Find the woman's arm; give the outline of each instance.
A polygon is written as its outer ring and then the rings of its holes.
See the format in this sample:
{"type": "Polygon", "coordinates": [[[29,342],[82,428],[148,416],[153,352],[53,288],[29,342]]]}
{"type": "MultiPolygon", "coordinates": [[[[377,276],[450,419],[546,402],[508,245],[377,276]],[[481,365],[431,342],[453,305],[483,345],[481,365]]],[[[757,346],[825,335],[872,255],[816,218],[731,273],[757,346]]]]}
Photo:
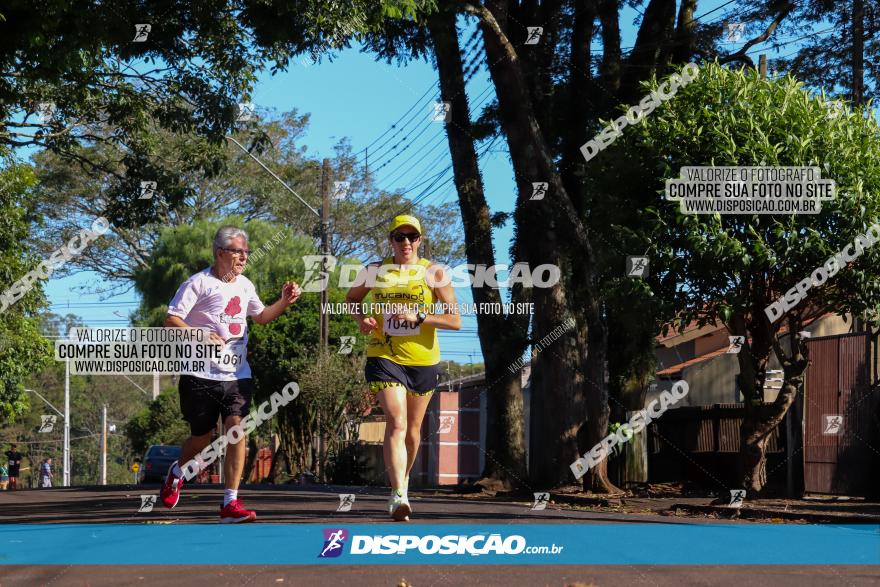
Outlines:
{"type": "MultiPolygon", "coordinates": [[[[456,296],[451,281],[447,282],[446,276],[442,266],[438,265],[431,265],[428,269],[428,283],[438,283],[445,284],[432,288],[437,303],[441,304],[445,311],[438,314],[427,314],[426,318],[422,323],[439,329],[452,330],[460,330],[461,322],[456,296]]],[[[408,312],[398,314],[394,317],[399,320],[405,320],[414,324],[418,323],[417,314],[408,312]]]]}
{"type": "Polygon", "coordinates": [[[349,306],[352,317],[359,326],[361,333],[365,334],[369,334],[379,326],[373,317],[366,317],[361,311],[361,302],[369,292],[371,288],[364,285],[369,275],[368,268],[361,270],[355,282],[362,284],[352,287],[348,292],[346,296],[346,302],[349,306]]]}

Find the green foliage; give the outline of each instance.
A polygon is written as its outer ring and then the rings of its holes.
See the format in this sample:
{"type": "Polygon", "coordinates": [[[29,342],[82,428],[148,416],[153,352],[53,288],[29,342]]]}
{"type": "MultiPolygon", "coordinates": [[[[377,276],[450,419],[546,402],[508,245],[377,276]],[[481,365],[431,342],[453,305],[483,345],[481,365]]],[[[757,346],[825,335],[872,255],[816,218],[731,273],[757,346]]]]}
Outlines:
{"type": "MultiPolygon", "coordinates": [[[[24,393],[22,383],[27,376],[48,363],[51,349],[49,343],[39,335],[39,319],[36,314],[46,304],[40,281],[36,281],[31,291],[0,313],[0,423],[11,423],[27,409],[28,401],[24,393]]],[[[30,167],[16,164],[9,159],[4,159],[0,174],[0,295],[42,261],[26,247],[29,232],[35,223],[33,194],[34,176],[30,167]]]]}
{"type": "MultiPolygon", "coordinates": [[[[698,77],[638,125],[630,128],[601,158],[624,158],[638,184],[621,176],[617,193],[625,206],[650,199],[654,204],[645,212],[652,217],[650,256],[660,280],[677,284],[676,295],[665,299],[674,303],[683,325],[693,318],[706,322],[739,314],[759,319],[765,306],[800,281],[880,217],[880,136],[876,119],[867,111],[835,113],[822,95],[811,95],[792,77],[763,79],[752,69],[730,70],[713,64],[702,67],[698,77]],[[823,176],[837,181],[837,199],[823,203],[820,215],[683,215],[678,210],[678,203],[663,200],[664,180],[679,176],[680,167],[702,165],[819,166],[823,176]]],[[[814,308],[832,307],[840,312],[875,312],[877,303],[876,269],[880,251],[872,248],[823,286],[811,289],[808,297],[814,308]]],[[[811,304],[802,301],[796,311],[802,312],[811,304]]]]}
{"type": "MultiPolygon", "coordinates": [[[[318,455],[321,470],[325,470],[328,460],[333,457],[339,467],[338,457],[344,448],[345,432],[353,433],[373,401],[373,397],[363,379],[364,360],[362,356],[348,356],[331,353],[320,354],[299,373],[300,395],[293,410],[289,405],[283,421],[289,425],[293,436],[311,441],[315,433],[322,435],[327,440],[323,453],[318,455]]],[[[300,471],[308,470],[312,443],[295,445],[291,460],[300,471]]]]}
{"type": "Polygon", "coordinates": [[[183,420],[179,405],[179,397],[177,389],[169,389],[160,393],[159,397],[131,418],[126,424],[124,430],[135,455],[143,455],[148,447],[155,444],[180,445],[190,436],[190,430],[188,424],[183,420]]]}

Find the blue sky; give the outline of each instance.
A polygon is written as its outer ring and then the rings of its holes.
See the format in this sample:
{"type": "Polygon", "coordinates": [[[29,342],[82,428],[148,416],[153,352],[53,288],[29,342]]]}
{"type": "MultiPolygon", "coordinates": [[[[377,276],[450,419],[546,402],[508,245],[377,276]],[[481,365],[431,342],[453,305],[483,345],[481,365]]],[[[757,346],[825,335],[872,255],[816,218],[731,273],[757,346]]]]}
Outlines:
{"type": "MultiPolygon", "coordinates": [[[[348,137],[355,152],[359,151],[385,133],[394,122],[418,103],[413,112],[424,118],[413,118],[412,129],[402,132],[383,149],[370,155],[370,169],[387,160],[387,165],[376,172],[378,186],[385,190],[406,189],[449,167],[450,163],[443,124],[429,124],[433,94],[437,93],[437,75],[429,63],[415,62],[403,67],[374,62],[372,57],[353,49],[337,54],[334,60],[307,66],[295,58],[289,70],[273,77],[266,73],[258,79],[252,101],[258,109],[268,108],[283,112],[294,108],[311,116],[308,132],[303,141],[314,159],[333,156],[332,146],[344,137],[348,137]],[[394,157],[389,148],[405,136],[411,147],[394,157]],[[428,96],[419,101],[429,89],[428,96]]],[[[95,283],[97,276],[88,272],[65,278],[52,278],[46,286],[52,312],[78,314],[88,326],[124,326],[128,324],[126,317],[138,304],[135,292],[104,299],[81,289],[95,283]]],[[[506,151],[506,143],[502,140],[483,156],[482,165],[486,193],[492,212],[512,211],[515,199],[513,175],[506,151]]],[[[473,316],[465,319],[462,332],[443,332],[440,337],[443,360],[482,362],[473,316]]],[[[487,73],[483,68],[467,86],[473,112],[494,97],[487,73]]],[[[454,202],[457,196],[447,171],[436,187],[425,194],[425,203],[454,202]]],[[[494,234],[497,263],[509,263],[508,247],[512,232],[509,225],[494,234]]],[[[621,18],[623,47],[632,46],[636,30],[632,24],[637,14],[627,7],[621,18]]],[[[726,3],[717,0],[700,3],[699,16],[726,3]]],[[[706,21],[722,20],[726,10],[734,5],[708,15],[706,21]]],[[[457,289],[460,302],[471,302],[469,289],[457,289]]],[[[266,303],[274,301],[277,292],[260,292],[266,303]]],[[[379,146],[397,131],[392,131],[374,146],[379,146]]]]}

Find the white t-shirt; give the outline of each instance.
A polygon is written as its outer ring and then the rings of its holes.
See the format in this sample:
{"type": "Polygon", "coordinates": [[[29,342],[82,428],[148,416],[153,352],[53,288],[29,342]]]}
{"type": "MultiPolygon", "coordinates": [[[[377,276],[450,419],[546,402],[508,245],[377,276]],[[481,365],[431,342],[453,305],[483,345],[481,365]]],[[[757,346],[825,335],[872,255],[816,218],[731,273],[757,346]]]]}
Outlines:
{"type": "Polygon", "coordinates": [[[247,316],[257,316],[266,308],[259,298],[251,281],[239,274],[233,282],[225,282],[213,275],[210,267],[191,277],[181,285],[168,307],[168,314],[179,317],[190,327],[209,328],[227,341],[224,353],[225,357],[218,361],[212,361],[208,371],[198,373],[197,377],[221,381],[251,378],[251,372],[247,359],[247,316]]]}

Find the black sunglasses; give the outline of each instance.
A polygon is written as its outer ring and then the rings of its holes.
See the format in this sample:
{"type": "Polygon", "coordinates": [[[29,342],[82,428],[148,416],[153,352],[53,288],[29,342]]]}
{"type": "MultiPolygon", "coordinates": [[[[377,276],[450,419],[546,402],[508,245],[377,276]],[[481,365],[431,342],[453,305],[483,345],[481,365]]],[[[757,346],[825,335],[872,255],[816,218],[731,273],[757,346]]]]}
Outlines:
{"type": "Polygon", "coordinates": [[[419,233],[402,233],[398,232],[393,234],[392,237],[395,242],[400,243],[407,239],[412,243],[417,241],[421,238],[419,233]]]}

